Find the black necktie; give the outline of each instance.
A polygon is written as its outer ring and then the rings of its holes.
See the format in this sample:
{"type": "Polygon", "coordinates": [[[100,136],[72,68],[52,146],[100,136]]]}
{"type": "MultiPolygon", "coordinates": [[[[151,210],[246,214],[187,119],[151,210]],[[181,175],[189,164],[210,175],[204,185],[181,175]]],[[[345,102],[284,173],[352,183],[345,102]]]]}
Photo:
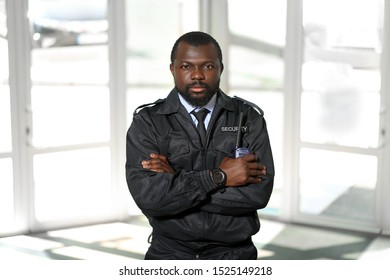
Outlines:
{"type": "Polygon", "coordinates": [[[199,133],[203,147],[205,145],[206,141],[206,130],[205,126],[204,121],[206,117],[209,112],[210,111],[204,108],[197,112],[194,111],[192,112],[198,121],[197,129],[199,133]]]}

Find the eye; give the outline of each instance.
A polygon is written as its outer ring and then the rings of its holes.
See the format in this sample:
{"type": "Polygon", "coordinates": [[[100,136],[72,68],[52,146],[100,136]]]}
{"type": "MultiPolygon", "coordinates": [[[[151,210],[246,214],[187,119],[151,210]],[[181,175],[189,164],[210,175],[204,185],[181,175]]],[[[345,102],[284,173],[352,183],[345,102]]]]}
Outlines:
{"type": "Polygon", "coordinates": [[[187,64],[184,64],[180,65],[180,68],[184,70],[186,70],[190,69],[190,66],[187,64]]]}
{"type": "Polygon", "coordinates": [[[215,69],[215,65],[213,64],[206,64],[204,67],[204,69],[209,70],[215,69]]]}

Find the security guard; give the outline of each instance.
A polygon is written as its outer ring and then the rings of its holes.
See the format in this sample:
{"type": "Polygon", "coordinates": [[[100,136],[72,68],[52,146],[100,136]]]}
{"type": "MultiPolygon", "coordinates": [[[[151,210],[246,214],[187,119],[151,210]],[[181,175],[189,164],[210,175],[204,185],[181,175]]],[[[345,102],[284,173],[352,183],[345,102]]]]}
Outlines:
{"type": "Polygon", "coordinates": [[[153,229],[151,244],[144,259],[257,259],[257,250],[250,238],[261,229],[257,210],[266,207],[272,193],[274,177],[274,167],[272,153],[265,120],[261,109],[249,102],[236,97],[232,98],[223,93],[219,87],[223,66],[221,48],[214,38],[204,32],[190,32],[180,37],[172,48],[170,69],[174,79],[175,87],[166,98],[137,109],[127,134],[126,157],[126,177],[130,192],[138,206],[147,217],[153,229]],[[242,155],[236,156],[237,148],[244,148],[247,152],[242,155]]]}

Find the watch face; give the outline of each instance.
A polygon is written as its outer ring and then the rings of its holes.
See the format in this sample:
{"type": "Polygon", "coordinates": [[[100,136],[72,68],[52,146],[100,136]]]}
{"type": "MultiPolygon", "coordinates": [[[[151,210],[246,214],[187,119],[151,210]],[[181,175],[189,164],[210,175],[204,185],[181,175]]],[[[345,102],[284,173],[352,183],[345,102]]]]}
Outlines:
{"type": "Polygon", "coordinates": [[[216,182],[218,183],[222,183],[224,179],[224,174],[221,172],[216,172],[214,177],[216,182]]]}
{"type": "Polygon", "coordinates": [[[226,176],[224,172],[220,170],[215,170],[213,174],[213,178],[214,182],[218,185],[224,185],[226,182],[226,176]]]}

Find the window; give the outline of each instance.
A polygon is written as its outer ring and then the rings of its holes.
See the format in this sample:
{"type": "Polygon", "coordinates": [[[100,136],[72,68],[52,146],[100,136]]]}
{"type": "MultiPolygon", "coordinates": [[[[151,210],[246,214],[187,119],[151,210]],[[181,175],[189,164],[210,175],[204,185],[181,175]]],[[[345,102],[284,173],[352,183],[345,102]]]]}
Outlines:
{"type": "Polygon", "coordinates": [[[299,213],[316,217],[324,217],[333,221],[342,220],[357,224],[376,226],[376,215],[375,208],[378,189],[377,181],[380,114],[381,66],[383,23],[383,8],[384,4],[383,0],[342,1],[304,0],[303,5],[304,54],[302,68],[302,84],[300,134],[301,147],[300,152],[299,213]]]}
{"type": "Polygon", "coordinates": [[[107,0],[60,1],[29,0],[29,16],[32,42],[31,61],[31,78],[32,82],[31,97],[32,141],[31,141],[34,188],[35,219],[38,225],[53,222],[109,216],[112,212],[110,196],[112,189],[111,183],[110,126],[110,92],[108,86],[109,77],[107,0]]]}
{"type": "MultiPolygon", "coordinates": [[[[229,95],[236,95],[255,103],[264,110],[274,155],[275,167],[277,174],[283,174],[283,118],[284,96],[283,92],[284,80],[284,55],[286,28],[286,14],[287,4],[286,0],[268,1],[248,0],[238,1],[228,0],[229,32],[230,43],[228,50],[228,73],[229,95]]],[[[275,180],[274,191],[268,206],[261,212],[278,216],[282,206],[282,190],[283,182],[281,176],[277,176],[275,180]]]]}

